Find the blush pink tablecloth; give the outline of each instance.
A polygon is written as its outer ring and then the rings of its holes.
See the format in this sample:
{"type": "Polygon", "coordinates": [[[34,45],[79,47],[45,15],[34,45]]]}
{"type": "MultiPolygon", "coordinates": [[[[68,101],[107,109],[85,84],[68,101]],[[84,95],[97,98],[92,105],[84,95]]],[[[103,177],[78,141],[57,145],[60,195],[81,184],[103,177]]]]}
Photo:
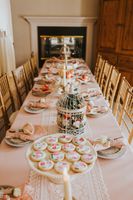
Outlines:
{"type": "MultiPolygon", "coordinates": [[[[121,158],[113,160],[98,159],[102,171],[103,179],[108,191],[111,200],[133,200],[133,154],[129,147],[126,153],[121,158]]],[[[25,183],[29,180],[30,168],[26,160],[25,156],[28,145],[24,147],[20,148],[10,147],[3,141],[0,145],[0,185],[12,185],[16,186],[21,185],[25,183]]],[[[38,114],[30,114],[25,112],[23,107],[25,106],[30,99],[38,99],[38,97],[34,97],[30,92],[21,108],[19,113],[12,127],[13,128],[18,128],[22,127],[25,123],[30,122],[36,126],[36,131],[40,126],[45,128],[43,129],[39,129],[36,134],[46,134],[58,132],[58,128],[56,124],[56,104],[57,98],[56,94],[51,95],[47,96],[47,101],[50,105],[50,108],[42,113],[38,114]]],[[[98,118],[87,118],[87,125],[91,131],[90,137],[94,138],[98,137],[102,135],[106,135],[112,137],[116,137],[121,135],[121,131],[117,124],[117,123],[110,110],[106,115],[98,118]]],[[[82,90],[86,90],[86,87],[91,88],[99,88],[96,82],[93,83],[89,83],[88,85],[82,86],[82,90]]],[[[105,103],[104,98],[96,99],[97,103],[101,104],[105,103]]],[[[88,136],[89,136],[89,131],[87,132],[88,136]]]]}

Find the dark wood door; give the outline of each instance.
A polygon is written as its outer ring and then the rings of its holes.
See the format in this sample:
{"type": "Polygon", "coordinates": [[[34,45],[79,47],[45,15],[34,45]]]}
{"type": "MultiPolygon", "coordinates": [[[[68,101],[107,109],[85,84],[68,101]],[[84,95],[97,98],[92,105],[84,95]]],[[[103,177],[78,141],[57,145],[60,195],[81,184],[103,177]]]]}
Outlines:
{"type": "Polygon", "coordinates": [[[99,46],[99,50],[107,50],[109,52],[114,52],[116,48],[117,36],[117,25],[119,14],[119,8],[120,0],[101,0],[100,3],[102,5],[100,5],[99,28],[99,42],[98,40],[99,46]]]}
{"type": "Polygon", "coordinates": [[[121,21],[119,25],[118,44],[117,42],[117,52],[122,54],[133,55],[133,0],[121,0],[121,21]]]}

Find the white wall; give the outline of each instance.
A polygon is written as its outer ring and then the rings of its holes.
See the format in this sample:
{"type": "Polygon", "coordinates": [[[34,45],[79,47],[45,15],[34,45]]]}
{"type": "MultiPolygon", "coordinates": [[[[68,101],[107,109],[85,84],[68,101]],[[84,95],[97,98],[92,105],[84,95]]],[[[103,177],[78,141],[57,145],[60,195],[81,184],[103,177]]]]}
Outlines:
{"type": "Polygon", "coordinates": [[[13,23],[14,40],[15,44],[15,49],[17,65],[19,65],[23,63],[28,57],[30,57],[31,50],[30,45],[31,47],[30,40],[30,25],[24,20],[22,16],[27,15],[32,15],[55,16],[79,16],[96,17],[97,15],[98,6],[99,0],[11,0],[12,15],[13,23]]]}
{"type": "Polygon", "coordinates": [[[10,0],[0,0],[0,30],[2,30],[6,31],[6,32],[11,39],[12,42],[13,40],[13,35],[12,26],[11,13],[10,0]]]}

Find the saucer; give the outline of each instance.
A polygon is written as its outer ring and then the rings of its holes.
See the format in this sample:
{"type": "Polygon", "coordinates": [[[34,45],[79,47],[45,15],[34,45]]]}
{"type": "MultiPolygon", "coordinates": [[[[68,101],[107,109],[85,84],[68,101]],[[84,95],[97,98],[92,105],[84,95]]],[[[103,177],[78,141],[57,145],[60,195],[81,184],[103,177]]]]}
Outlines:
{"type": "Polygon", "coordinates": [[[125,145],[121,146],[123,147],[112,146],[104,150],[97,151],[97,156],[101,158],[108,159],[115,159],[119,158],[124,155],[127,150],[127,146],[125,145]]]}
{"type": "Polygon", "coordinates": [[[27,104],[25,107],[24,105],[24,110],[29,113],[34,114],[38,114],[44,111],[45,108],[30,108],[27,104]]]}

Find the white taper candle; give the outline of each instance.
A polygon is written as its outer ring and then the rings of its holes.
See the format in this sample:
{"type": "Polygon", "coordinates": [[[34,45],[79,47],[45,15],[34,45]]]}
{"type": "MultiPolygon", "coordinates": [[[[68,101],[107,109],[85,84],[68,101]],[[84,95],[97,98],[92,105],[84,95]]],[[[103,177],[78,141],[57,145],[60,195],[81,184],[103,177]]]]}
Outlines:
{"type": "Polygon", "coordinates": [[[65,168],[63,172],[64,187],[64,199],[67,200],[72,200],[72,193],[71,188],[70,177],[67,171],[67,168],[65,168]]]}

